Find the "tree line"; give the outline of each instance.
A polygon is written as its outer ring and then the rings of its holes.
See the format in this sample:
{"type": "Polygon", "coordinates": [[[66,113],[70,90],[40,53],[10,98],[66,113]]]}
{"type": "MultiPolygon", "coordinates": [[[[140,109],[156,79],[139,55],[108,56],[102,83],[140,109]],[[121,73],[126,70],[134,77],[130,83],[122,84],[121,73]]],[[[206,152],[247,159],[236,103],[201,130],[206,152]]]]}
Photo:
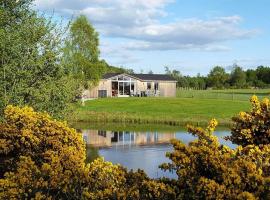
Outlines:
{"type": "Polygon", "coordinates": [[[199,74],[196,76],[183,76],[180,71],[176,70],[171,70],[167,67],[165,67],[165,73],[170,75],[174,77],[177,81],[177,87],[190,88],[204,89],[211,88],[216,89],[239,88],[270,88],[270,67],[264,66],[259,66],[255,69],[251,69],[243,70],[243,68],[237,65],[234,65],[231,72],[229,73],[226,72],[225,68],[218,66],[213,67],[207,76],[202,76],[199,74]]]}

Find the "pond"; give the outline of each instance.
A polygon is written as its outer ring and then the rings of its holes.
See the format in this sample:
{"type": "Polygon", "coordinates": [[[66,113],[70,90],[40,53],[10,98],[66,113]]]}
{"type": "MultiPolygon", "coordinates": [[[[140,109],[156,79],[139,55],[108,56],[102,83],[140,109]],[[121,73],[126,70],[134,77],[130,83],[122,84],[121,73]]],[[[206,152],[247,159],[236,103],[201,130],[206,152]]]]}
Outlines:
{"type": "MultiPolygon", "coordinates": [[[[161,130],[157,129],[145,130],[140,131],[138,128],[133,131],[132,129],[125,130],[125,125],[121,131],[121,126],[118,125],[115,131],[112,127],[100,126],[80,129],[84,140],[87,144],[88,147],[87,152],[88,159],[93,159],[98,155],[102,157],[107,161],[117,164],[118,163],[129,169],[143,169],[151,178],[156,178],[164,176],[169,177],[175,177],[175,174],[168,172],[164,172],[157,167],[164,162],[170,162],[165,156],[166,152],[169,152],[173,150],[170,140],[174,138],[178,139],[187,144],[188,143],[196,138],[190,134],[184,129],[180,127],[175,127],[172,129],[168,127],[168,130],[164,129],[161,130]]],[[[223,136],[228,136],[231,132],[227,129],[216,130],[215,134],[220,138],[220,143],[228,146],[235,149],[235,145],[228,141],[224,140],[223,136]]]]}

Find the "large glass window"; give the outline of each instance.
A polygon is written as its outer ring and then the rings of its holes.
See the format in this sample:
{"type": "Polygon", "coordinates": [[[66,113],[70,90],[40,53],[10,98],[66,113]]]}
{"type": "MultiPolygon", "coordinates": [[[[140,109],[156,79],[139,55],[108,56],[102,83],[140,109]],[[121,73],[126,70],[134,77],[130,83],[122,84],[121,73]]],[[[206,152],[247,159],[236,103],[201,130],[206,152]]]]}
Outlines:
{"type": "Polygon", "coordinates": [[[151,82],[147,82],[147,90],[151,90],[151,82]]]}
{"type": "Polygon", "coordinates": [[[102,130],[98,130],[98,135],[101,136],[106,137],[106,131],[102,130]]]}
{"type": "Polygon", "coordinates": [[[154,85],[154,90],[159,90],[159,86],[158,82],[155,82],[154,85]]]}
{"type": "Polygon", "coordinates": [[[130,95],[130,82],[124,82],[124,95],[130,95]]]}
{"type": "Polygon", "coordinates": [[[127,95],[135,95],[135,80],[127,76],[125,76],[121,75],[117,77],[117,82],[116,80],[112,80],[112,96],[127,95]]]}
{"type": "Polygon", "coordinates": [[[123,95],[124,82],[123,84],[123,82],[119,82],[119,94],[122,95],[123,95]]]}

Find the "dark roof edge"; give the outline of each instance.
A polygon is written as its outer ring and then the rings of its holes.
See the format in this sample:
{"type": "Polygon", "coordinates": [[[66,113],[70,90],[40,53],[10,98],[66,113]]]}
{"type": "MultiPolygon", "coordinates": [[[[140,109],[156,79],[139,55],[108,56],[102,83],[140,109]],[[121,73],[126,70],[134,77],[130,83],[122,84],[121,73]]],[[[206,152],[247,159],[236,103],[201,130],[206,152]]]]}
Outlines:
{"type": "Polygon", "coordinates": [[[101,79],[106,80],[114,77],[120,75],[126,75],[135,79],[143,81],[164,81],[173,82],[177,82],[174,78],[169,75],[163,74],[135,74],[119,73],[108,73],[104,75],[101,79]],[[153,77],[153,79],[149,79],[149,76],[159,76],[159,78],[160,79],[154,79],[158,77],[153,77]],[[160,78],[160,76],[168,77],[166,78],[168,79],[164,78],[165,79],[160,78]],[[141,78],[143,77],[145,76],[145,78],[141,78]],[[169,76],[169,80],[168,78],[169,76]]]}

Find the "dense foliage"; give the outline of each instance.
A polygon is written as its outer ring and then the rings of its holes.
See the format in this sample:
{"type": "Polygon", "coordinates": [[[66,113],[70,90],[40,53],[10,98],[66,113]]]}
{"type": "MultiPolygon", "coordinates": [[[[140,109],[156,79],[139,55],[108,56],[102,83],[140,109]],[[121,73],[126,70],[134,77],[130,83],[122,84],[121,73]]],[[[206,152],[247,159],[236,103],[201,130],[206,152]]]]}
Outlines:
{"type": "Polygon", "coordinates": [[[174,140],[172,143],[174,147],[174,152],[166,154],[172,161],[172,163],[164,164],[160,167],[165,170],[177,171],[178,181],[171,180],[170,186],[174,186],[177,197],[181,199],[270,199],[270,167],[269,163],[270,155],[270,145],[260,147],[252,145],[245,147],[240,146],[234,150],[219,144],[217,137],[212,134],[217,124],[216,120],[212,120],[206,129],[198,128],[190,126],[188,128],[189,132],[198,136],[198,140],[193,141],[188,145],[183,144],[181,141],[174,140]]]}
{"type": "Polygon", "coordinates": [[[72,97],[72,86],[68,77],[65,76],[63,69],[59,64],[60,58],[60,51],[62,39],[61,36],[63,34],[62,30],[57,29],[56,25],[51,20],[39,15],[31,9],[31,0],[26,0],[22,1],[1,1],[0,6],[0,65],[0,107],[1,117],[4,107],[9,104],[22,105],[30,105],[40,111],[46,111],[57,117],[62,117],[67,109],[67,105],[72,97]]]}
{"type": "Polygon", "coordinates": [[[226,72],[225,68],[219,66],[213,67],[207,76],[202,76],[199,74],[196,76],[185,76],[181,75],[180,71],[176,70],[171,70],[167,67],[165,67],[165,73],[166,73],[174,77],[177,81],[177,87],[188,88],[203,89],[212,88],[216,89],[235,88],[248,88],[252,87],[261,88],[270,88],[270,67],[261,66],[257,67],[254,71],[253,69],[243,70],[240,66],[234,65],[230,73],[226,72]]]}
{"type": "Polygon", "coordinates": [[[136,172],[130,172],[118,165],[114,165],[101,159],[97,159],[89,164],[85,164],[85,147],[81,135],[77,133],[74,129],[68,128],[66,124],[61,122],[56,121],[47,114],[34,112],[32,108],[26,107],[22,108],[9,106],[5,110],[5,117],[4,121],[0,126],[0,156],[1,160],[0,171],[0,199],[28,199],[32,198],[39,199],[114,199],[118,198],[141,199],[150,199],[154,198],[165,199],[169,199],[174,197],[173,190],[167,185],[161,182],[149,179],[144,172],[140,171],[136,172]]]}
{"type": "Polygon", "coordinates": [[[98,34],[85,16],[81,15],[71,22],[70,28],[69,30],[69,34],[65,42],[64,52],[63,57],[63,64],[69,74],[83,86],[87,88],[91,83],[96,84],[100,78],[103,73],[105,72],[106,68],[105,62],[101,62],[99,59],[99,41],[98,34]]]}
{"type": "Polygon", "coordinates": [[[260,102],[256,96],[252,96],[251,100],[252,108],[250,112],[240,112],[239,116],[233,118],[233,125],[231,135],[228,139],[235,143],[243,146],[254,145],[260,146],[261,145],[270,145],[270,103],[268,98],[264,99],[260,102]]]}
{"type": "Polygon", "coordinates": [[[124,72],[127,70],[108,65],[104,60],[99,60],[99,45],[98,34],[88,21],[85,16],[80,16],[72,22],[70,28],[66,33],[62,24],[57,24],[53,18],[46,17],[33,10],[32,4],[33,0],[12,1],[0,0],[0,86],[0,118],[2,118],[4,108],[9,104],[22,106],[27,105],[32,107],[38,111],[45,111],[57,118],[64,118],[70,109],[69,104],[82,94],[82,89],[91,83],[96,84],[103,73],[108,72],[124,72]]]}
{"type": "Polygon", "coordinates": [[[90,163],[86,163],[85,152],[85,146],[81,136],[73,129],[68,128],[66,124],[54,120],[47,114],[34,112],[32,108],[26,107],[22,108],[9,106],[5,109],[5,120],[0,126],[0,156],[1,160],[0,171],[0,199],[8,198],[20,199],[24,198],[47,199],[270,199],[270,153],[269,134],[270,126],[269,122],[270,114],[268,98],[260,102],[256,97],[252,97],[252,110],[248,112],[241,112],[234,120],[234,125],[230,139],[239,145],[235,150],[220,144],[217,137],[213,133],[217,124],[217,120],[211,120],[206,129],[188,126],[188,131],[199,138],[186,145],[178,140],[171,141],[175,150],[167,155],[172,162],[162,164],[160,168],[176,173],[178,179],[150,179],[141,169],[136,172],[128,171],[120,165],[114,165],[99,158],[90,163]]]}
{"type": "Polygon", "coordinates": [[[66,72],[72,77],[74,82],[76,82],[77,89],[81,94],[81,90],[90,88],[96,86],[98,82],[104,73],[111,72],[130,72],[130,70],[125,69],[117,67],[111,66],[107,64],[105,60],[100,60],[99,39],[98,34],[86,16],[80,15],[72,21],[69,29],[68,36],[65,41],[65,44],[63,49],[62,64],[64,67],[66,72]]]}

